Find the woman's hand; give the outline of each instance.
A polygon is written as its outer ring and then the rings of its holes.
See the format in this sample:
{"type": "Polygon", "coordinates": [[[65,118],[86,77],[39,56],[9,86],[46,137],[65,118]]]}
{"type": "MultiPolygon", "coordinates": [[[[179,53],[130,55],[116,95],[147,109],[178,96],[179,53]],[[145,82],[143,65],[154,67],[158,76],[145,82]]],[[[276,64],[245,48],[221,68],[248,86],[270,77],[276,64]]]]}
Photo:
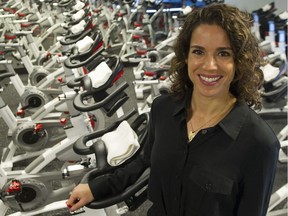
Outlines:
{"type": "Polygon", "coordinates": [[[67,201],[66,203],[68,208],[70,208],[70,211],[75,211],[80,208],[89,203],[93,201],[94,199],[93,195],[88,184],[80,184],[75,187],[70,195],[70,197],[67,201]]]}

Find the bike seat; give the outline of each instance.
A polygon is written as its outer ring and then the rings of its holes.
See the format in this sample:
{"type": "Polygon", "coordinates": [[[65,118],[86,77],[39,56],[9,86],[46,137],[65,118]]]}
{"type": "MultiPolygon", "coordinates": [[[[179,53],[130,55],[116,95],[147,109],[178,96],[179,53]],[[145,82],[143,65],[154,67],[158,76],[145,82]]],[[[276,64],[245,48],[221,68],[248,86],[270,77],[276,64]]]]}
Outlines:
{"type": "Polygon", "coordinates": [[[32,22],[28,22],[22,23],[20,25],[21,29],[26,29],[30,27],[32,27],[36,25],[39,25],[39,23],[37,22],[30,21],[32,22]]]}
{"type": "Polygon", "coordinates": [[[169,68],[165,67],[161,67],[157,68],[153,67],[145,67],[144,70],[144,75],[149,76],[147,77],[152,77],[154,79],[164,79],[165,76],[165,78],[168,76],[166,76],[168,72],[169,68]]]}
{"type": "Polygon", "coordinates": [[[13,14],[17,12],[18,8],[10,7],[6,7],[2,9],[6,12],[8,12],[13,13],[13,14]]]}
{"type": "Polygon", "coordinates": [[[29,12],[21,12],[17,13],[18,17],[21,17],[22,18],[32,14],[34,14],[34,13],[27,11],[29,12]]]}
{"type": "Polygon", "coordinates": [[[5,39],[9,40],[13,40],[20,37],[27,35],[27,33],[31,33],[31,34],[34,32],[28,32],[21,31],[17,32],[13,33],[15,32],[6,32],[4,36],[5,39]]]}

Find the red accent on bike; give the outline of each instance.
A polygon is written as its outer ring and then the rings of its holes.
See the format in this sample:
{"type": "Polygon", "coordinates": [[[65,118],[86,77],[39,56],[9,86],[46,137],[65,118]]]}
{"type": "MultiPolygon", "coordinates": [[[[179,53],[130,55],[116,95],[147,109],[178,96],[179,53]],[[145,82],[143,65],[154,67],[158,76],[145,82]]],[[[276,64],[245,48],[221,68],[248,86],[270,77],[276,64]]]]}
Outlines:
{"type": "Polygon", "coordinates": [[[145,55],[147,52],[147,50],[136,50],[136,53],[139,55],[145,55]]]}
{"type": "Polygon", "coordinates": [[[20,24],[21,28],[26,28],[30,26],[30,23],[22,23],[20,24]]]}
{"type": "Polygon", "coordinates": [[[63,78],[62,77],[58,77],[57,79],[61,84],[63,82],[63,78]]]}
{"type": "Polygon", "coordinates": [[[134,27],[141,27],[143,25],[140,23],[134,22],[134,27]]]}
{"type": "Polygon", "coordinates": [[[107,20],[103,25],[103,28],[106,29],[109,27],[108,22],[107,20]]]}
{"type": "Polygon", "coordinates": [[[43,129],[43,124],[36,124],[35,128],[34,129],[35,132],[37,132],[43,129]]]}
{"type": "Polygon", "coordinates": [[[15,113],[17,114],[15,115],[20,116],[24,116],[25,114],[25,113],[24,109],[21,109],[15,113]]]}
{"type": "Polygon", "coordinates": [[[114,84],[121,76],[122,78],[122,76],[124,73],[124,69],[120,71],[114,79],[113,82],[114,84]]]}
{"type": "Polygon", "coordinates": [[[4,35],[5,39],[10,40],[16,39],[16,35],[8,35],[6,34],[4,35]]]}
{"type": "Polygon", "coordinates": [[[95,121],[92,115],[89,115],[90,123],[93,129],[95,128],[95,121]]]}
{"type": "Polygon", "coordinates": [[[16,193],[21,191],[21,183],[17,180],[12,180],[11,184],[10,185],[6,190],[7,193],[16,193]]]}
{"type": "Polygon", "coordinates": [[[88,74],[88,72],[87,68],[83,67],[82,68],[84,74],[88,74]]]}
{"type": "Polygon", "coordinates": [[[12,13],[15,13],[19,10],[17,8],[11,8],[12,13]]]}
{"type": "Polygon", "coordinates": [[[28,15],[25,13],[18,12],[20,13],[16,14],[20,17],[24,17],[28,15]]]}
{"type": "Polygon", "coordinates": [[[65,118],[61,118],[60,121],[61,124],[66,125],[67,121],[67,119],[65,118]]]}
{"type": "Polygon", "coordinates": [[[154,48],[154,46],[150,46],[151,42],[147,37],[144,37],[145,44],[151,47],[152,48],[154,48]]]}
{"type": "Polygon", "coordinates": [[[98,45],[93,48],[93,53],[94,53],[101,47],[103,47],[101,46],[105,43],[102,41],[101,42],[97,44],[98,45]]]}
{"type": "Polygon", "coordinates": [[[93,23],[91,22],[90,21],[89,28],[91,29],[95,28],[94,27],[93,23]]]}
{"type": "Polygon", "coordinates": [[[148,71],[144,71],[144,75],[151,77],[152,77],[157,73],[149,71],[148,71]]]}
{"type": "Polygon", "coordinates": [[[117,14],[119,17],[122,17],[126,14],[121,12],[120,12],[117,14]]]}
{"type": "Polygon", "coordinates": [[[136,40],[138,40],[142,38],[142,36],[140,35],[133,35],[132,38],[136,40]]]}
{"type": "Polygon", "coordinates": [[[50,59],[52,55],[51,54],[49,51],[46,56],[46,59],[50,59]]]}

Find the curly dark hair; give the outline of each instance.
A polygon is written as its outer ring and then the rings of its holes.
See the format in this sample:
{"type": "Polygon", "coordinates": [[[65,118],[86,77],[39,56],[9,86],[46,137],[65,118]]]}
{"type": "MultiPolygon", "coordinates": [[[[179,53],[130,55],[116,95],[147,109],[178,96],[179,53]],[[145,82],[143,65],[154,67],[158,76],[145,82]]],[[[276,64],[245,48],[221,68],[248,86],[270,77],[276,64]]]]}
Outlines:
{"type": "Polygon", "coordinates": [[[174,47],[175,56],[171,62],[170,72],[172,84],[170,93],[178,99],[183,98],[188,88],[193,88],[193,83],[189,80],[187,65],[185,61],[187,59],[190,46],[190,40],[194,30],[201,24],[216,24],[223,28],[228,35],[234,55],[235,67],[235,76],[230,87],[230,91],[238,100],[245,101],[250,106],[255,106],[255,108],[261,108],[261,105],[259,89],[263,82],[263,74],[260,68],[262,61],[260,56],[259,41],[254,36],[250,29],[253,21],[251,15],[247,12],[242,11],[233,6],[221,3],[213,3],[202,8],[194,10],[188,14],[176,41],[174,47]]]}

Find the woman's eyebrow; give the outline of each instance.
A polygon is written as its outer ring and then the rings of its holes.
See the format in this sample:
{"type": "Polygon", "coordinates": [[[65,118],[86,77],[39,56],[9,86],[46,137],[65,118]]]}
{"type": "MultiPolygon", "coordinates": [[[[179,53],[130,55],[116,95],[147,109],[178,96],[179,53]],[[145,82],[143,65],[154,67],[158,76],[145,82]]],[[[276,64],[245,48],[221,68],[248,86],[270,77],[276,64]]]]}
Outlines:
{"type": "MultiPolygon", "coordinates": [[[[218,47],[217,50],[232,50],[232,47],[228,46],[229,47],[218,47]]],[[[191,45],[190,48],[205,49],[205,48],[199,45],[191,45]]]]}

